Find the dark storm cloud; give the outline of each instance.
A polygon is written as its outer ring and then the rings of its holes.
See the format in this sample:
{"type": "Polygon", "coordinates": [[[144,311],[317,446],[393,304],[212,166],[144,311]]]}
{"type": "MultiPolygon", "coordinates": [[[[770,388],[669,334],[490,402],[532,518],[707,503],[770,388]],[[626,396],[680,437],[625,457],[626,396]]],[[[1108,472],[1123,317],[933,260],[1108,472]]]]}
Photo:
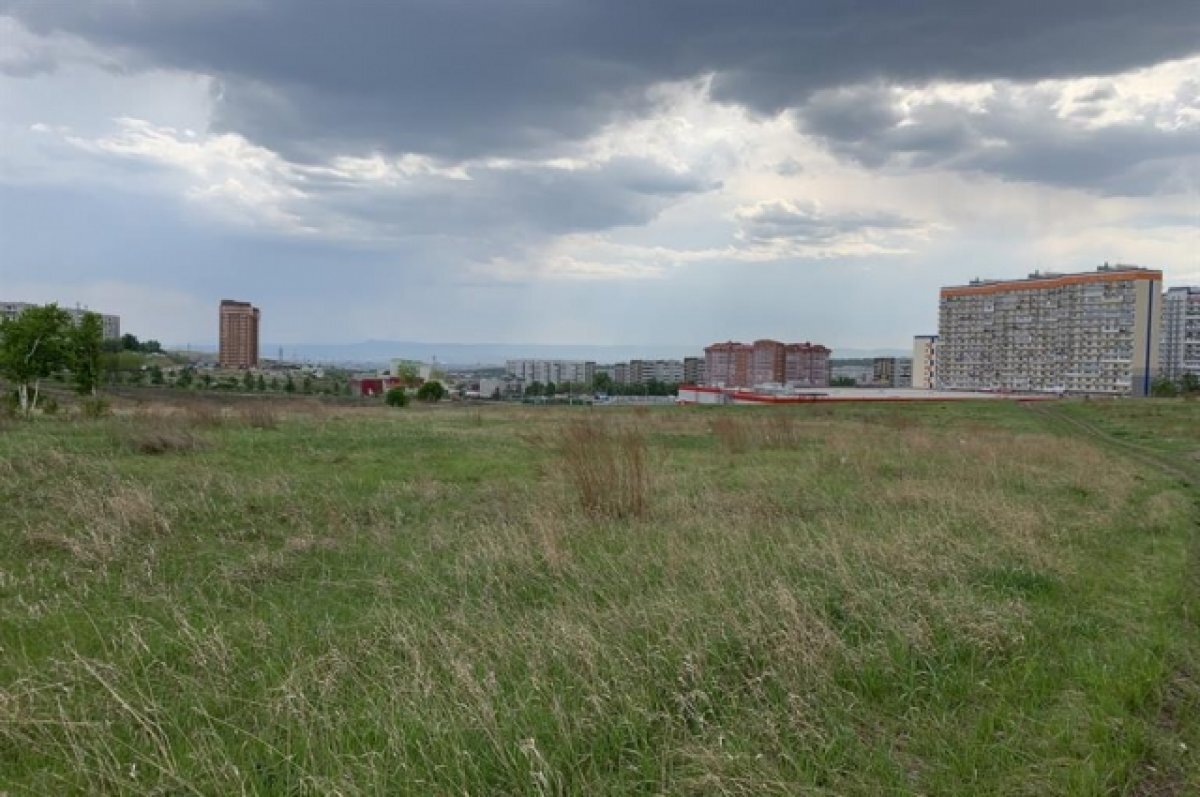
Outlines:
{"type": "Polygon", "coordinates": [[[741,3],[710,0],[510,0],[506,2],[267,0],[157,0],[153,2],[0,0],[0,7],[37,32],[64,31],[125,54],[131,67],[166,66],[212,74],[220,85],[217,124],[291,156],[319,159],[331,151],[417,151],[457,157],[486,153],[548,151],[626,113],[635,112],[645,86],[713,72],[715,96],[767,113],[802,104],[815,90],[883,79],[894,82],[933,79],[1033,78],[1111,73],[1194,52],[1200,47],[1200,18],[1194,0],[1169,0],[1137,4],[1122,0],[1024,0],[986,4],[948,0],[905,3],[834,0],[741,3]]]}

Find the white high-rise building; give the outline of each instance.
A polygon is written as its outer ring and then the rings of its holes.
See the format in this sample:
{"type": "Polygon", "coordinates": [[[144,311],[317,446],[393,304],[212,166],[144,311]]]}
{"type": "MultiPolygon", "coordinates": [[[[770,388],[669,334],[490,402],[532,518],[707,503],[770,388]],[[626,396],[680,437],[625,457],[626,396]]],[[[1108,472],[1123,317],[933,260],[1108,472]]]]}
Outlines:
{"type": "Polygon", "coordinates": [[[1104,266],[1093,272],[1077,274],[1034,274],[1019,280],[976,280],[967,285],[941,289],[936,383],[942,389],[1051,392],[1146,396],[1158,368],[1162,297],[1162,272],[1126,265],[1104,266]]]}
{"type": "Polygon", "coordinates": [[[1163,307],[1160,366],[1162,375],[1175,382],[1188,373],[1200,376],[1200,286],[1170,288],[1164,295],[1163,307]]]}
{"type": "MultiPolygon", "coordinates": [[[[97,313],[101,317],[102,329],[102,334],[105,339],[117,339],[121,338],[120,323],[120,317],[112,314],[97,313]]],[[[15,318],[28,308],[38,306],[32,303],[20,302],[0,302],[0,317],[15,318]]],[[[77,324],[89,310],[83,308],[61,307],[61,309],[68,313],[77,324]]]]}
{"type": "Polygon", "coordinates": [[[911,381],[912,387],[920,389],[934,389],[936,383],[937,342],[938,335],[920,335],[914,337],[911,381]]]}

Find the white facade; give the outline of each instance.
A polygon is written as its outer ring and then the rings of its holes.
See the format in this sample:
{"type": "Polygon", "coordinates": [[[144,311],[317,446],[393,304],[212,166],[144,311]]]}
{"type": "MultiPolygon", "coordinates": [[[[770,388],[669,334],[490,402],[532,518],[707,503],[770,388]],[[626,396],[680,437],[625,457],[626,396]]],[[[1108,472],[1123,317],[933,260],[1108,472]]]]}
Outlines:
{"type": "MultiPolygon", "coordinates": [[[[120,324],[120,317],[116,315],[97,313],[101,317],[103,338],[108,339],[117,339],[121,337],[120,324]]],[[[0,302],[0,317],[14,319],[22,313],[25,309],[39,305],[23,302],[0,302]]],[[[89,311],[85,309],[77,308],[61,307],[77,323],[82,319],[83,315],[89,311]]]]}
{"type": "Polygon", "coordinates": [[[526,386],[534,382],[543,384],[552,383],[559,385],[568,383],[591,386],[595,375],[596,365],[594,361],[518,359],[506,361],[506,372],[511,376],[522,381],[526,386]]]}
{"type": "Polygon", "coordinates": [[[1104,265],[1094,272],[1075,274],[1032,274],[1028,279],[975,281],[968,285],[941,289],[936,381],[939,389],[1125,395],[1146,396],[1158,367],[1162,298],[1162,272],[1137,267],[1104,265]]]}
{"type": "Polygon", "coordinates": [[[929,390],[934,389],[936,385],[936,365],[938,336],[934,335],[922,335],[914,337],[912,364],[911,384],[913,388],[929,390]]]}
{"type": "Polygon", "coordinates": [[[1162,375],[1175,382],[1188,373],[1200,376],[1200,287],[1173,287],[1164,294],[1163,309],[1160,366],[1162,375]]]}

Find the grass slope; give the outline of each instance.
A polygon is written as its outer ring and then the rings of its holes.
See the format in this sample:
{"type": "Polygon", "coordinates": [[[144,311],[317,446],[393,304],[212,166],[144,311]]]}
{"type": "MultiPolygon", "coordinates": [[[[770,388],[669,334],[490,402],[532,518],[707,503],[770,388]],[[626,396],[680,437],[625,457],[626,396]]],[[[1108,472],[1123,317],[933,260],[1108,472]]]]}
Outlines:
{"type": "MultiPolygon", "coordinates": [[[[623,411],[580,408],[291,412],[146,411],[96,422],[47,421],[6,426],[0,441],[0,791],[23,793],[488,794],[1097,794],[1200,785],[1186,721],[1172,725],[1170,687],[1193,640],[1182,609],[1197,605],[1187,575],[1197,509],[1186,485],[1019,407],[1001,403],[935,406],[623,411]]],[[[1148,433],[1161,427],[1130,402],[1115,421],[1148,433]]],[[[1194,405],[1180,405],[1182,436],[1196,429],[1194,405]]]]}

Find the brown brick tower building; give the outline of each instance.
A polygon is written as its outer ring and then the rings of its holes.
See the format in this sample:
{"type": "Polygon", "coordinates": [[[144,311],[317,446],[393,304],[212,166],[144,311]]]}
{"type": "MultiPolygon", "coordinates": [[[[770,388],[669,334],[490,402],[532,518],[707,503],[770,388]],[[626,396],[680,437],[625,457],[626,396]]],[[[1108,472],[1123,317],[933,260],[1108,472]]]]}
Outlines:
{"type": "Polygon", "coordinates": [[[249,303],[227,299],[221,301],[220,307],[219,350],[219,365],[224,368],[239,368],[244,369],[257,367],[259,360],[259,332],[260,310],[249,303]]]}

